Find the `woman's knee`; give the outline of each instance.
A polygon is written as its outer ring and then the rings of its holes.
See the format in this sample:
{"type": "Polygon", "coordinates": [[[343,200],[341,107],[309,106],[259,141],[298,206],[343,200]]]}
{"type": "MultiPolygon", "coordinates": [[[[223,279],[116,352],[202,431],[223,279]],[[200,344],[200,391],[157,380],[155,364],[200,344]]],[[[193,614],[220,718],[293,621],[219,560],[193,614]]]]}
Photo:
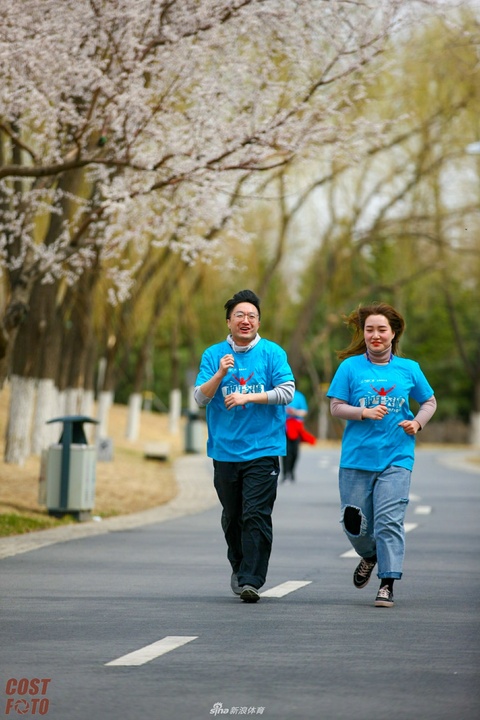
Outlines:
{"type": "Polygon", "coordinates": [[[342,515],[342,521],[345,532],[353,536],[358,536],[366,534],[367,524],[366,519],[360,508],[348,505],[343,508],[342,515]]]}

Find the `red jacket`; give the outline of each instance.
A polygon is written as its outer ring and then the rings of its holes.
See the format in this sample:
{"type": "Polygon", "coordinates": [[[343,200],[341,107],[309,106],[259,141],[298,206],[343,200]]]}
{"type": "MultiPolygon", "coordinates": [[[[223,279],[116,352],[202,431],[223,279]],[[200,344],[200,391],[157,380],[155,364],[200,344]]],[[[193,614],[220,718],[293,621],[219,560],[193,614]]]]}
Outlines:
{"type": "Polygon", "coordinates": [[[289,440],[298,440],[298,439],[302,442],[306,442],[312,445],[316,443],[316,438],[310,433],[305,429],[303,422],[296,418],[292,418],[288,417],[286,421],[286,435],[289,440]]]}

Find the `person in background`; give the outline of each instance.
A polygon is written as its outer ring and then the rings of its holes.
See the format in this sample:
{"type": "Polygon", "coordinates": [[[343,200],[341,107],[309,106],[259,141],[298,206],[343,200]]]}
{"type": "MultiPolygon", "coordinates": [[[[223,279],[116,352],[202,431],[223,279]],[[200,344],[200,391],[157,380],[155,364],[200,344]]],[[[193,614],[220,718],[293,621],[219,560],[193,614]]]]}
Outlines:
{"type": "Polygon", "coordinates": [[[292,401],[286,408],[287,417],[285,426],[287,447],[286,454],[282,459],[282,477],[281,482],[285,482],[286,480],[295,481],[295,469],[299,455],[300,443],[305,441],[313,445],[316,441],[315,437],[308,432],[304,426],[304,419],[308,413],[308,405],[305,396],[299,390],[295,390],[294,397],[292,401]]]}
{"type": "Polygon", "coordinates": [[[336,354],[342,361],[335,374],[328,391],[332,415],[346,420],[342,441],[339,477],[342,522],[345,533],[361,559],[353,574],[353,585],[360,590],[366,586],[376,565],[380,586],[374,603],[376,607],[394,607],[393,587],[395,580],[402,578],[405,549],[404,518],[408,502],[411,477],[414,461],[415,437],[437,410],[433,391],[417,362],[400,356],[398,346],[405,327],[404,318],[391,306],[379,301],[356,309],[346,319],[346,324],[354,333],[350,346],[336,354]],[[415,415],[410,408],[410,397],[420,406],[415,415]]]}
{"type": "Polygon", "coordinates": [[[250,290],[241,290],[225,303],[226,321],[229,333],[225,340],[206,349],[202,357],[194,391],[195,400],[200,407],[205,407],[208,432],[207,455],[213,459],[215,488],[222,507],[221,522],[227,545],[227,555],[232,571],[230,583],[232,591],[244,602],[253,603],[260,599],[259,590],[265,582],[272,545],[272,513],[276,495],[280,466],[278,458],[286,453],[285,426],[285,406],[293,399],[295,388],[294,377],[283,349],[275,343],[263,338],[259,334],[261,315],[259,298],[250,290]]]}

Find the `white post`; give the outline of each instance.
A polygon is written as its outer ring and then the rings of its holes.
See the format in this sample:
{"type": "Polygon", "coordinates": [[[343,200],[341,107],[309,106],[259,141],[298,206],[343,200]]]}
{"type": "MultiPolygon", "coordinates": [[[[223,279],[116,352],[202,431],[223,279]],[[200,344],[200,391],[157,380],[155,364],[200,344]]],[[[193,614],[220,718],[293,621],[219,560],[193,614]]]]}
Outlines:
{"type": "Polygon", "coordinates": [[[128,410],[126,434],[126,438],[132,441],[137,440],[139,434],[142,400],[142,393],[132,393],[129,398],[128,405],[128,410]]]}
{"type": "Polygon", "coordinates": [[[323,399],[322,399],[320,403],[318,421],[318,436],[319,440],[326,440],[328,433],[328,418],[327,405],[323,399]]]}
{"type": "Polygon", "coordinates": [[[470,418],[470,444],[476,446],[480,446],[480,413],[476,412],[472,412],[470,418]]]}
{"type": "Polygon", "coordinates": [[[182,402],[180,389],[174,389],[170,391],[169,400],[169,429],[172,434],[178,433],[179,427],[179,421],[181,413],[181,402],[182,402]]]}

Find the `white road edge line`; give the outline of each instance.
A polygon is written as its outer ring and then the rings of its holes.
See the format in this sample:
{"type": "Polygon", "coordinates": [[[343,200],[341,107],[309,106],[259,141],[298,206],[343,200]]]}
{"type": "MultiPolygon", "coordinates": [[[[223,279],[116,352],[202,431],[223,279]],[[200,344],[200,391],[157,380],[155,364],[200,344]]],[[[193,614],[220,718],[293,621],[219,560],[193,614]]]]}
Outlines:
{"type": "Polygon", "coordinates": [[[311,584],[311,581],[287,581],[268,590],[264,591],[260,593],[261,597],[273,597],[278,598],[283,597],[288,594],[305,586],[311,584]]]}
{"type": "Polygon", "coordinates": [[[120,657],[105,664],[107,666],[140,666],[164,654],[182,646],[198,638],[198,636],[167,636],[162,639],[144,647],[120,657]]]}
{"type": "MultiPolygon", "coordinates": [[[[355,558],[359,557],[355,550],[352,547],[352,549],[340,555],[342,556],[339,557],[346,558],[355,558]]],[[[418,527],[418,523],[405,523],[405,532],[409,532],[418,527]]]]}

